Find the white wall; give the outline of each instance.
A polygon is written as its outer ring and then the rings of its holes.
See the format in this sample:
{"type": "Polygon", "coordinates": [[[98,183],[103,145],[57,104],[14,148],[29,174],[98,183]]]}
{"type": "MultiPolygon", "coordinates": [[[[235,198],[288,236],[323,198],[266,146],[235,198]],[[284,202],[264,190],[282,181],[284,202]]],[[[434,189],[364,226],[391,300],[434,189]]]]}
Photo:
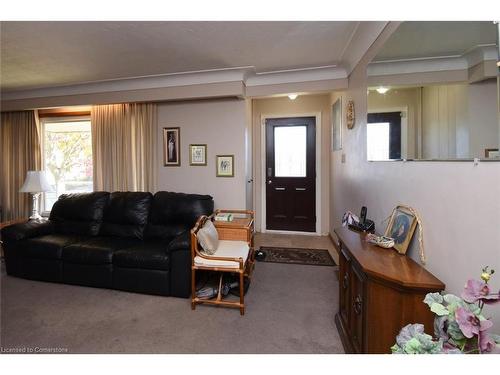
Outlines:
{"type": "MultiPolygon", "coordinates": [[[[342,214],[347,210],[359,211],[362,205],[368,206],[368,216],[376,221],[377,231],[383,231],[387,223],[383,222],[390,214],[394,206],[401,203],[409,205],[418,210],[423,221],[425,250],[427,255],[427,269],[446,284],[446,290],[460,295],[466,279],[479,276],[482,267],[489,265],[498,271],[491,283],[495,290],[500,288],[500,162],[483,162],[476,166],[471,162],[366,162],[366,137],[367,89],[366,66],[388,35],[383,35],[372,46],[350,77],[348,91],[343,94],[344,106],[350,99],[354,100],[356,109],[356,125],[351,131],[344,128],[343,151],[331,152],[331,195],[333,199],[331,216],[334,221],[333,227],[340,225],[342,214]],[[346,163],[341,162],[342,152],[346,157],[346,163]]],[[[495,308],[488,307],[485,311],[494,315],[495,331],[500,333],[500,311],[497,304],[495,308]]],[[[407,255],[419,261],[416,235],[407,255]]]]}
{"type": "Polygon", "coordinates": [[[246,105],[244,100],[218,100],[194,101],[158,104],[158,158],[159,162],[158,183],[158,190],[164,190],[191,193],[209,194],[213,196],[216,208],[245,208],[245,139],[246,105]],[[162,131],[163,127],[180,127],[181,155],[181,167],[163,167],[163,148],[162,131]],[[216,170],[215,159],[218,154],[235,154],[234,178],[216,177],[216,170]],[[207,166],[189,166],[189,144],[207,144],[207,166]]]}

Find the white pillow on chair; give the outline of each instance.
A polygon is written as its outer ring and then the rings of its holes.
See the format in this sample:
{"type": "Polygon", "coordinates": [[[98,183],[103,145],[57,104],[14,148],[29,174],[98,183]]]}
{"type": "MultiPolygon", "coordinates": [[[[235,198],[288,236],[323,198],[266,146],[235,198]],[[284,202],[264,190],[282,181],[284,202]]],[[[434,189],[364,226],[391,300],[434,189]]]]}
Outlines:
{"type": "Polygon", "coordinates": [[[198,231],[197,236],[199,242],[203,249],[203,252],[207,255],[213,255],[217,250],[219,244],[219,240],[217,231],[214,225],[211,220],[207,220],[203,227],[198,231]]]}

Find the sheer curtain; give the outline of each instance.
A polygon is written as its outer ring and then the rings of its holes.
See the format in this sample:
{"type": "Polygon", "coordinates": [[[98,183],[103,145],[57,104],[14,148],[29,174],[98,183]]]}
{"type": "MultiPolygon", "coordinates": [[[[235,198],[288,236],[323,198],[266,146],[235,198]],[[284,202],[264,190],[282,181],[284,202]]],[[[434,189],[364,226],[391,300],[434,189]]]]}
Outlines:
{"type": "Polygon", "coordinates": [[[129,104],[98,105],[92,107],[91,114],[94,185],[94,190],[117,191],[149,191],[154,192],[156,188],[157,162],[157,142],[156,138],[157,130],[157,105],[150,103],[133,103],[129,104]]]}
{"type": "Polygon", "coordinates": [[[2,112],[0,126],[0,146],[1,150],[0,169],[0,202],[1,214],[0,221],[7,221],[24,218],[28,218],[32,201],[30,195],[26,193],[20,193],[19,190],[24,182],[28,170],[41,170],[41,138],[38,119],[36,111],[20,111],[18,112],[2,112]]]}

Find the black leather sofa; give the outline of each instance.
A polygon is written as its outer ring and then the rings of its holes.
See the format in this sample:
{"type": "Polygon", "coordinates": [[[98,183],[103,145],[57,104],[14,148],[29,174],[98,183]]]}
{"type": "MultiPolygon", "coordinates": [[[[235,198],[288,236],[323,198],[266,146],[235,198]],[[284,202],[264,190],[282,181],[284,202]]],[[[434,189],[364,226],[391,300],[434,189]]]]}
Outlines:
{"type": "Polygon", "coordinates": [[[109,288],[142,293],[189,298],[191,277],[190,230],[200,215],[210,215],[215,205],[211,196],[168,192],[158,192],[154,194],[143,192],[92,192],[94,193],[62,195],[54,205],[47,222],[32,221],[5,227],[1,232],[7,274],[23,278],[96,287],[109,288]]]}

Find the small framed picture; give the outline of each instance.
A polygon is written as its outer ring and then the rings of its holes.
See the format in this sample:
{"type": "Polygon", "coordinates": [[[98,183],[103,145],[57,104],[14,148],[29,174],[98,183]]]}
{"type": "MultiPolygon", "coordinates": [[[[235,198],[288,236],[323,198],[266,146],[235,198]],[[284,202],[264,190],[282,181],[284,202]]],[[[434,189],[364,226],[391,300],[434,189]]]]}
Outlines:
{"type": "Polygon", "coordinates": [[[207,164],[207,145],[205,144],[190,144],[189,146],[190,164],[192,166],[206,166],[207,164]]]}
{"type": "Polygon", "coordinates": [[[500,157],[500,153],[498,148],[488,148],[486,149],[485,150],[485,158],[498,158],[500,157]]]}
{"type": "Polygon", "coordinates": [[[332,140],[332,151],[337,151],[342,149],[342,97],[339,97],[332,106],[332,124],[331,128],[332,140]]]}
{"type": "Polygon", "coordinates": [[[171,128],[163,128],[163,140],[164,162],[164,166],[180,166],[180,127],[173,127],[171,128]]]}
{"type": "Polygon", "coordinates": [[[385,236],[393,238],[395,243],[394,248],[401,254],[406,254],[410,242],[416,228],[417,222],[415,215],[403,206],[397,206],[392,215],[385,232],[385,236]]]}
{"type": "Polygon", "coordinates": [[[217,155],[216,158],[216,176],[219,177],[234,177],[234,155],[217,155]]]}

